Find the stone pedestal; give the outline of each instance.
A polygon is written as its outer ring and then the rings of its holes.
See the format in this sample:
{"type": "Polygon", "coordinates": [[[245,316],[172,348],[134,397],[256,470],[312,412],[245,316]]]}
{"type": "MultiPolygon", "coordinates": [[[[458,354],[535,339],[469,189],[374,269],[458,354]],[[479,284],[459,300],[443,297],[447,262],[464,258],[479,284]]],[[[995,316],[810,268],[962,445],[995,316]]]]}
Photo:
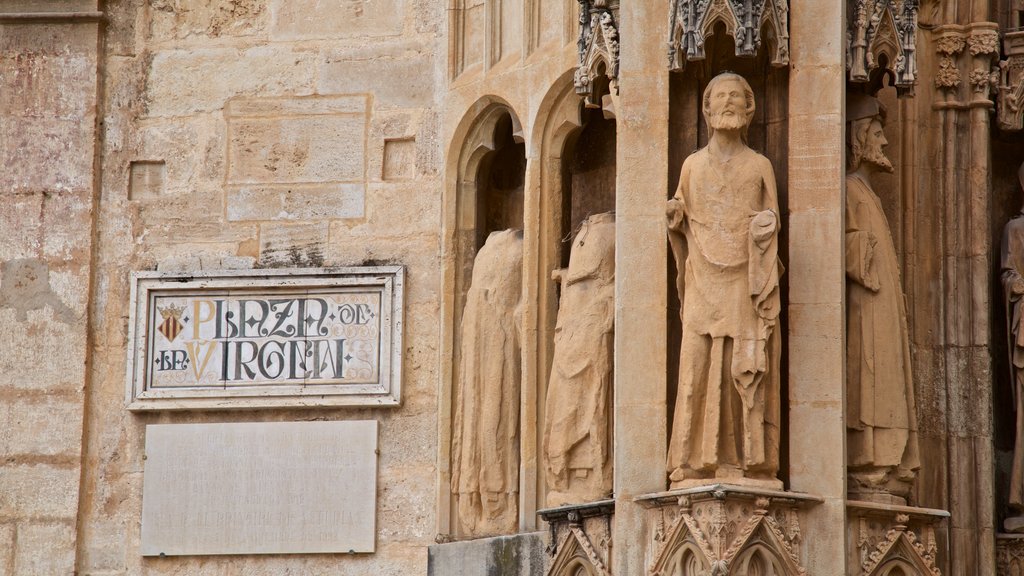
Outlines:
{"type": "Polygon", "coordinates": [[[550,544],[547,549],[552,558],[550,567],[545,574],[552,576],[576,576],[582,568],[585,574],[600,576],[610,576],[611,556],[612,521],[615,510],[615,501],[610,499],[590,503],[539,510],[538,514],[550,527],[550,544]]]}
{"type": "Polygon", "coordinates": [[[847,501],[847,538],[848,562],[847,573],[868,576],[889,574],[897,567],[907,574],[938,575],[944,573],[944,568],[948,563],[948,538],[946,527],[949,512],[941,510],[857,501],[847,501]]]}
{"type": "Polygon", "coordinates": [[[545,551],[545,539],[543,531],[512,536],[494,537],[461,542],[441,543],[428,547],[427,576],[534,576],[546,573],[549,558],[545,551]]]}
{"type": "Polygon", "coordinates": [[[706,574],[759,574],[764,573],[796,576],[806,574],[803,541],[802,521],[803,511],[821,503],[822,499],[806,494],[719,484],[640,496],[636,500],[648,510],[648,524],[651,528],[649,549],[654,552],[647,572],[654,576],[700,576],[706,574]]]}

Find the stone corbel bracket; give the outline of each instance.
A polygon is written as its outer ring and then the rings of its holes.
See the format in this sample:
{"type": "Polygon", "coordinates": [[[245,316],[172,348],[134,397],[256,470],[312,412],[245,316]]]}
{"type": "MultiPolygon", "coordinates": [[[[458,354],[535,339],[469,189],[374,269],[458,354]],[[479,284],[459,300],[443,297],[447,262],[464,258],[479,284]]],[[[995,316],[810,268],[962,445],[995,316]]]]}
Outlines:
{"type": "Polygon", "coordinates": [[[1016,131],[1024,128],[1024,30],[1008,31],[1003,36],[1003,51],[1007,58],[999,63],[1000,75],[997,115],[999,126],[1002,130],[1016,131]]]}
{"type": "Polygon", "coordinates": [[[999,72],[994,65],[1000,53],[998,24],[991,22],[980,22],[967,25],[944,25],[936,27],[933,32],[934,45],[939,58],[938,70],[935,76],[935,88],[938,92],[936,108],[944,109],[993,108],[995,103],[989,98],[1000,83],[999,72]]]}
{"type": "Polygon", "coordinates": [[[705,56],[705,39],[713,33],[715,25],[720,22],[724,25],[727,33],[735,39],[735,55],[743,57],[754,57],[762,43],[761,30],[767,26],[769,55],[772,65],[781,67],[789,65],[788,0],[672,0],[670,6],[669,29],[669,65],[671,70],[682,70],[688,61],[703,60],[705,56]]]}
{"type": "Polygon", "coordinates": [[[849,528],[852,532],[856,548],[850,552],[857,557],[851,557],[849,573],[864,576],[880,576],[890,573],[896,567],[902,568],[903,573],[933,576],[941,576],[937,531],[943,529],[943,524],[950,515],[945,511],[893,505],[849,501],[847,505],[849,528]]]}
{"type": "Polygon", "coordinates": [[[614,500],[604,500],[598,502],[541,510],[537,513],[549,524],[551,531],[551,543],[548,550],[554,557],[545,576],[576,576],[581,573],[593,576],[612,576],[607,563],[610,557],[611,543],[611,520],[614,514],[614,500]]]}
{"type": "Polygon", "coordinates": [[[850,81],[860,83],[868,82],[872,71],[878,67],[883,54],[888,67],[894,76],[894,84],[900,96],[912,95],[917,78],[916,44],[919,0],[854,0],[848,4],[849,16],[848,45],[847,60],[850,81]]]}
{"type": "MultiPolygon", "coordinates": [[[[580,5],[580,34],[577,44],[578,48],[579,62],[574,79],[576,93],[583,96],[588,107],[597,108],[613,103],[618,94],[619,48],[618,26],[619,0],[578,0],[580,5]],[[608,78],[608,94],[602,94],[602,83],[597,81],[603,77],[608,78]]],[[[607,105],[608,111],[614,110],[614,105],[607,105]]]]}
{"type": "Polygon", "coordinates": [[[799,512],[803,508],[817,504],[822,500],[804,494],[724,485],[693,488],[639,497],[637,501],[652,513],[654,560],[648,571],[649,576],[725,576],[729,574],[770,573],[782,576],[806,576],[807,572],[800,563],[802,535],[799,512]]]}

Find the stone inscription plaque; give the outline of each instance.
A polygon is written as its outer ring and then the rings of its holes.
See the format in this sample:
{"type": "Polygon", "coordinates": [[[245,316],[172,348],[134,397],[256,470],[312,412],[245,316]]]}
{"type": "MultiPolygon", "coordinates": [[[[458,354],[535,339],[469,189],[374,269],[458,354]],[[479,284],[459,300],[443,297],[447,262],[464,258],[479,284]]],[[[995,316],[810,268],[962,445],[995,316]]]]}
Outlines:
{"type": "Polygon", "coordinates": [[[375,530],[377,421],[337,421],[333,422],[298,422],[148,425],[146,429],[146,457],[144,471],[141,550],[144,556],[176,555],[328,553],[369,553],[375,550],[375,530]]]}
{"type": "Polygon", "coordinates": [[[131,409],[207,407],[223,408],[264,406],[354,404],[393,404],[399,401],[402,270],[398,266],[320,271],[259,271],[259,278],[249,274],[183,278],[160,274],[137,274],[134,307],[133,360],[128,401],[131,409]]]}

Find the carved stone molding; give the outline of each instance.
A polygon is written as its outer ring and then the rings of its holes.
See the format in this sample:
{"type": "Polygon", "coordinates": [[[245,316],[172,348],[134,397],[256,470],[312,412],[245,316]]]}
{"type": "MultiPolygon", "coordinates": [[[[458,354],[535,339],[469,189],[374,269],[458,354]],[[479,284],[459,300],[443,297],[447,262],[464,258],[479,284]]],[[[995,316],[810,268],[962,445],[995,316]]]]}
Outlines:
{"type": "Polygon", "coordinates": [[[609,93],[614,96],[618,94],[619,48],[618,25],[619,0],[578,0],[580,5],[580,35],[577,43],[578,47],[579,63],[574,80],[577,93],[585,97],[586,103],[589,107],[599,107],[603,96],[599,80],[602,76],[607,78],[609,93]]]}
{"type": "Polygon", "coordinates": [[[996,538],[996,572],[997,576],[1014,576],[1024,573],[1024,535],[1012,534],[998,534],[996,538]]]}
{"type": "Polygon", "coordinates": [[[999,63],[1000,74],[997,115],[1000,128],[1004,130],[1021,130],[1024,126],[1024,70],[1024,31],[1005,32],[1003,39],[1003,51],[1007,58],[999,63]]]}
{"type": "Polygon", "coordinates": [[[999,71],[994,65],[1000,50],[997,23],[980,22],[967,25],[942,25],[934,30],[934,43],[938,59],[938,68],[934,82],[940,97],[939,108],[960,107],[979,107],[990,108],[995,106],[990,97],[996,87],[1000,85],[1000,100],[1003,93],[1000,83],[999,71]]]}
{"type": "Polygon", "coordinates": [[[856,548],[850,551],[849,573],[864,576],[886,576],[898,568],[903,569],[900,573],[933,576],[941,576],[941,552],[938,545],[937,531],[943,529],[943,523],[949,514],[943,511],[901,506],[890,506],[873,503],[848,501],[848,528],[852,533],[852,541],[856,543],[856,548]]]}
{"type": "Polygon", "coordinates": [[[762,43],[761,31],[766,25],[769,31],[768,46],[771,63],[776,66],[786,66],[789,62],[788,0],[672,0],[670,7],[669,67],[673,70],[683,70],[687,61],[701,60],[705,58],[705,39],[713,33],[716,23],[723,23],[728,34],[734,38],[736,56],[754,57],[762,43]]]}
{"type": "Polygon", "coordinates": [[[912,94],[917,78],[916,39],[919,0],[855,0],[849,3],[848,57],[849,77],[852,82],[868,82],[872,71],[878,67],[884,54],[888,69],[894,74],[894,84],[900,95],[912,94]]]}
{"type": "Polygon", "coordinates": [[[537,511],[539,515],[549,524],[551,532],[551,543],[548,550],[554,557],[545,576],[611,576],[608,566],[611,546],[611,519],[614,513],[614,500],[606,500],[588,504],[569,506],[537,511]]]}
{"type": "Polygon", "coordinates": [[[654,561],[647,572],[652,576],[726,576],[734,574],[767,573],[783,576],[802,576],[807,574],[800,561],[800,550],[802,539],[800,508],[821,501],[806,496],[783,492],[718,485],[694,489],[674,491],[642,498],[640,502],[652,510],[654,561]]]}

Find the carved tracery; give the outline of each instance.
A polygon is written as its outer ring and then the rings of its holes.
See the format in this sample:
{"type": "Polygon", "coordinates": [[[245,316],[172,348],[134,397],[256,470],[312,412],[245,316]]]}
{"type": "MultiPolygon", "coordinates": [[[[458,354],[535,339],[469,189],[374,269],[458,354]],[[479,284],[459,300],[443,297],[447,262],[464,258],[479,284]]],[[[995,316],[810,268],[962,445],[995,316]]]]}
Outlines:
{"type": "Polygon", "coordinates": [[[848,50],[847,59],[850,80],[854,82],[868,82],[873,71],[883,63],[893,75],[892,83],[901,95],[911,94],[917,78],[916,40],[919,0],[854,0],[848,4],[849,13],[848,50]]]}
{"type": "Polygon", "coordinates": [[[618,95],[619,45],[618,26],[619,0],[578,0],[580,5],[580,35],[578,41],[579,64],[575,74],[575,82],[576,92],[584,97],[588,106],[597,107],[602,105],[602,98],[605,94],[604,85],[607,80],[607,93],[612,96],[618,95]]]}
{"type": "Polygon", "coordinates": [[[705,41],[713,32],[717,23],[724,24],[726,33],[734,38],[736,56],[754,57],[763,42],[761,32],[767,25],[769,57],[774,66],[784,66],[789,64],[788,0],[672,0],[670,10],[669,64],[671,70],[681,70],[688,61],[705,59],[705,41]]]}
{"type": "Polygon", "coordinates": [[[694,501],[690,496],[679,497],[677,516],[666,531],[661,528],[655,538],[660,544],[649,572],[650,576],[726,576],[744,574],[763,574],[767,576],[803,576],[807,573],[800,564],[798,551],[801,535],[797,510],[785,502],[774,502],[772,498],[758,497],[752,502],[730,498],[724,494],[715,494],[713,498],[694,501]]]}
{"type": "Polygon", "coordinates": [[[934,524],[913,520],[908,514],[897,513],[887,522],[861,515],[858,519],[857,548],[860,556],[859,575],[864,576],[893,576],[899,574],[912,574],[926,576],[940,576],[941,572],[937,565],[937,559],[939,554],[934,524]]]}

